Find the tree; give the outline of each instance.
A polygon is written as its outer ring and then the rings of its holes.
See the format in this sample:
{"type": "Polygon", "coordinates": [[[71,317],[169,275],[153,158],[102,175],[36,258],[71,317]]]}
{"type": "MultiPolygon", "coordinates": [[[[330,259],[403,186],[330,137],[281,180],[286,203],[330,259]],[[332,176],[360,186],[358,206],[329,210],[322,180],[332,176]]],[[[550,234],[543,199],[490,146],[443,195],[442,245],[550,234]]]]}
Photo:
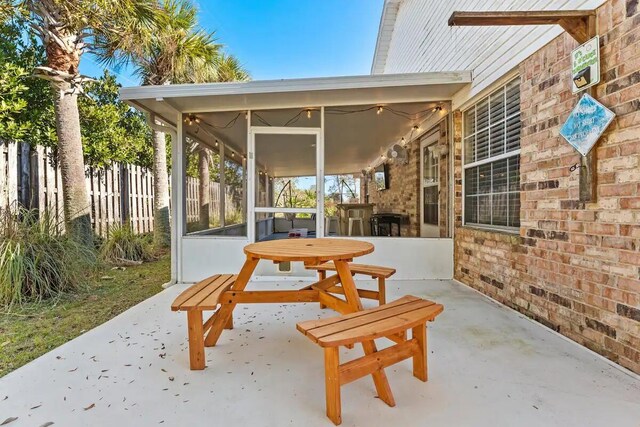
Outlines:
{"type": "Polygon", "coordinates": [[[45,55],[43,47],[37,44],[33,36],[29,35],[27,26],[21,14],[3,15],[0,7],[0,18],[5,17],[0,23],[0,86],[0,101],[3,106],[2,118],[0,118],[0,140],[27,142],[32,145],[37,144],[51,146],[56,144],[55,131],[55,123],[53,111],[53,100],[48,85],[44,80],[31,78],[30,73],[36,66],[44,61],[45,55]]]}
{"type": "Polygon", "coordinates": [[[78,95],[88,79],[79,74],[79,66],[82,54],[93,52],[110,56],[127,46],[142,33],[146,32],[158,16],[156,4],[154,0],[20,0],[15,2],[16,10],[25,11],[27,19],[36,36],[40,39],[46,53],[46,64],[35,68],[34,75],[50,82],[54,95],[54,105],[58,151],[62,180],[65,219],[69,233],[79,241],[90,245],[93,239],[90,217],[90,202],[85,183],[85,173],[78,102],[78,95]]]}
{"type": "Polygon", "coordinates": [[[145,167],[151,167],[152,162],[151,133],[142,114],[132,109],[118,98],[119,87],[114,76],[106,70],[101,78],[86,84],[84,94],[78,98],[85,161],[90,165],[96,167],[107,167],[113,162],[118,162],[139,165],[145,167]]]}
{"type": "Polygon", "coordinates": [[[24,96],[24,92],[29,88],[22,82],[28,74],[26,70],[13,63],[8,62],[0,63],[0,141],[15,140],[22,138],[28,130],[28,125],[19,120],[19,115],[27,108],[27,102],[24,96]]]}
{"type": "MultiPolygon", "coordinates": [[[[127,49],[106,49],[117,53],[113,56],[103,55],[107,63],[118,64],[132,64],[142,80],[142,85],[161,85],[175,83],[193,83],[215,81],[217,74],[216,69],[220,46],[215,43],[214,35],[199,28],[197,21],[197,8],[188,0],[165,0],[162,5],[163,11],[162,18],[155,23],[153,30],[147,33],[139,33],[140,37],[131,41],[127,49]]],[[[157,246],[165,247],[170,245],[169,198],[165,133],[154,129],[153,134],[154,210],[154,241],[157,246]]]]}

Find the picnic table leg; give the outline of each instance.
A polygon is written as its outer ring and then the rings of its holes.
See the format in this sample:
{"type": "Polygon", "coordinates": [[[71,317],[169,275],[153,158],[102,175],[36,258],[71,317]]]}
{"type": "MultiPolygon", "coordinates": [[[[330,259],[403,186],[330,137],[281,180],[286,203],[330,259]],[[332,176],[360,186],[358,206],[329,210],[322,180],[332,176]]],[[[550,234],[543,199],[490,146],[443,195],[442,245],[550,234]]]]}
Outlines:
{"type": "Polygon", "coordinates": [[[233,329],[233,316],[232,312],[229,316],[227,323],[225,325],[224,329],[231,330],[233,329]]]}
{"type": "MultiPolygon", "coordinates": [[[[347,261],[334,261],[335,266],[341,280],[342,285],[344,289],[346,301],[352,307],[354,312],[363,310],[362,303],[358,294],[357,289],[348,265],[347,261]]],[[[372,374],[373,379],[379,398],[390,406],[395,406],[395,401],[388,382],[384,369],[379,369],[372,374]]],[[[375,343],[372,339],[371,341],[362,342],[363,350],[366,355],[372,354],[378,352],[375,343]]]]}
{"type": "Polygon", "coordinates": [[[341,424],[341,400],[340,385],[339,362],[339,347],[328,347],[324,349],[325,359],[325,381],[326,403],[326,414],[336,426],[341,424]]]}
{"type": "Polygon", "coordinates": [[[189,356],[190,356],[190,370],[201,370],[205,368],[204,339],[202,310],[192,310],[187,312],[188,328],[189,356]]]}
{"type": "Polygon", "coordinates": [[[427,344],[426,323],[412,328],[412,338],[417,339],[419,346],[419,350],[413,357],[413,375],[422,381],[426,382],[428,379],[427,353],[427,344]]]}
{"type": "MultiPolygon", "coordinates": [[[[319,270],[318,273],[319,281],[321,281],[325,279],[326,277],[326,272],[323,270],[319,270]]],[[[322,309],[327,308],[325,307],[327,306],[322,303],[320,303],[320,309],[322,309]]]]}
{"type": "MultiPolygon", "coordinates": [[[[204,343],[206,347],[215,346],[223,329],[228,325],[229,320],[236,305],[236,303],[226,303],[221,300],[221,305],[218,311],[215,315],[216,317],[207,336],[206,337],[204,343]]],[[[259,259],[255,258],[247,258],[235,282],[231,288],[234,291],[243,291],[250,279],[259,259]]]]}
{"type": "Polygon", "coordinates": [[[378,278],[379,298],[379,305],[382,305],[386,304],[386,287],[385,278],[381,276],[378,278]]]}

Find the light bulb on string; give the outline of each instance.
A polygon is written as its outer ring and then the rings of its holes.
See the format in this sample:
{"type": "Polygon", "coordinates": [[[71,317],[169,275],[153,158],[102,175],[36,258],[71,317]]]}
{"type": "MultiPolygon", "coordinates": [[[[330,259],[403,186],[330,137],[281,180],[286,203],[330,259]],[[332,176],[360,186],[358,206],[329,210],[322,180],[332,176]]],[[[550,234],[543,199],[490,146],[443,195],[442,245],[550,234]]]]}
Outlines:
{"type": "Polygon", "coordinates": [[[382,106],[378,106],[377,109],[377,115],[379,115],[383,112],[383,108],[382,106]]]}

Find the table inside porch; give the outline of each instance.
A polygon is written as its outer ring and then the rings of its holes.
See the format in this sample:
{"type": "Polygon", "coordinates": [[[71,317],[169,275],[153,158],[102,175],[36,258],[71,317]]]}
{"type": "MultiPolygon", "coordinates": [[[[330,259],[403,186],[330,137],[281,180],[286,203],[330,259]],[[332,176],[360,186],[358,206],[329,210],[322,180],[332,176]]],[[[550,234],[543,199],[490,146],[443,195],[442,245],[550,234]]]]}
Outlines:
{"type": "Polygon", "coordinates": [[[205,346],[215,346],[224,328],[231,329],[233,325],[232,313],[238,303],[279,303],[318,302],[343,314],[359,311],[364,309],[348,263],[355,258],[373,252],[374,247],[371,243],[355,240],[331,238],[301,239],[302,238],[260,242],[247,245],[244,249],[246,260],[233,285],[219,297],[220,307],[214,316],[210,329],[205,339],[205,346]],[[259,291],[245,290],[260,259],[276,263],[283,262],[302,262],[306,265],[315,265],[332,260],[336,268],[335,274],[296,290],[265,290],[259,291]],[[340,299],[328,291],[338,285],[341,285],[345,299],[340,299]]]}

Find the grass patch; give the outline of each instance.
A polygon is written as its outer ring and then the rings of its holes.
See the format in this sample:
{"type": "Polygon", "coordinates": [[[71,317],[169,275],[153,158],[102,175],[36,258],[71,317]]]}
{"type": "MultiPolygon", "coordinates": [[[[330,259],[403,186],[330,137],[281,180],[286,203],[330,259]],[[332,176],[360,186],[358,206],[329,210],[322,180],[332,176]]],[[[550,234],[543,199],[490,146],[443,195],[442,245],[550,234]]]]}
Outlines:
{"type": "Polygon", "coordinates": [[[20,209],[14,213],[7,209],[0,214],[0,306],[8,306],[46,299],[76,289],[85,279],[88,271],[95,269],[96,257],[93,248],[80,244],[69,236],[59,233],[57,225],[46,212],[38,219],[37,212],[20,209]]]}
{"type": "Polygon", "coordinates": [[[161,285],[170,279],[170,260],[168,255],[157,260],[137,266],[128,267],[123,271],[106,268],[89,281],[88,285],[71,294],[63,294],[51,300],[14,306],[9,313],[4,308],[0,315],[0,378],[32,360],[114,317],[122,312],[162,290],[161,285]],[[100,278],[105,276],[110,276],[108,280],[100,278]]]}
{"type": "Polygon", "coordinates": [[[151,234],[144,235],[135,233],[130,225],[123,225],[117,224],[109,228],[108,235],[101,247],[100,253],[103,260],[110,263],[117,264],[130,264],[130,262],[135,262],[148,261],[153,259],[152,238],[151,234]]]}

